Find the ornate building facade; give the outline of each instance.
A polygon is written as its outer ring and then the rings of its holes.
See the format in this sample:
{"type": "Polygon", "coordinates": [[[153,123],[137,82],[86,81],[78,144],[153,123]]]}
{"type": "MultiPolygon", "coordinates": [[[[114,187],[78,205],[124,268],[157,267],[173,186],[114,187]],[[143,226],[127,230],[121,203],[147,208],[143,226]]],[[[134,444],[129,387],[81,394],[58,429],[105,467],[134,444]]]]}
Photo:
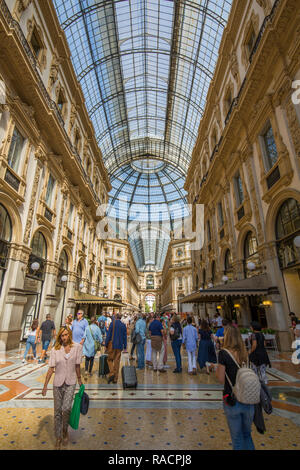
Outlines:
{"type": "Polygon", "coordinates": [[[124,240],[107,240],[104,245],[104,251],[103,290],[103,295],[108,298],[121,301],[127,305],[126,311],[131,314],[136,313],[139,309],[139,274],[134,261],[129,243],[124,240]]]}
{"type": "Polygon", "coordinates": [[[265,326],[274,329],[281,349],[288,350],[291,345],[290,326],[288,316],[290,311],[298,312],[300,301],[300,122],[299,86],[300,72],[300,23],[299,2],[292,0],[234,1],[230,17],[222,40],[216,70],[210,86],[204,115],[199,128],[199,133],[185,185],[190,204],[205,204],[204,246],[201,250],[192,252],[193,288],[199,293],[193,298],[204,307],[208,302],[214,313],[217,305],[226,311],[230,297],[233,308],[236,303],[239,323],[248,326],[251,320],[258,319],[265,326]]]}
{"type": "Polygon", "coordinates": [[[179,301],[192,291],[192,274],[190,242],[185,239],[181,240],[171,240],[168,249],[162,273],[161,294],[161,300],[162,310],[172,312],[179,312],[185,310],[186,306],[182,307],[179,301]]]}
{"type": "Polygon", "coordinates": [[[83,289],[87,292],[98,293],[102,283],[104,259],[103,241],[98,237],[96,230],[98,218],[96,214],[99,205],[107,202],[110,184],[95,137],[93,127],[86,111],[83,95],[74,73],[66,40],[48,2],[33,2],[29,0],[0,1],[0,38],[1,42],[0,63],[1,102],[0,109],[0,213],[1,217],[0,236],[1,257],[0,340],[1,349],[16,347],[34,318],[44,319],[47,313],[51,313],[57,327],[62,323],[62,316],[75,309],[74,294],[75,290],[83,289]]]}

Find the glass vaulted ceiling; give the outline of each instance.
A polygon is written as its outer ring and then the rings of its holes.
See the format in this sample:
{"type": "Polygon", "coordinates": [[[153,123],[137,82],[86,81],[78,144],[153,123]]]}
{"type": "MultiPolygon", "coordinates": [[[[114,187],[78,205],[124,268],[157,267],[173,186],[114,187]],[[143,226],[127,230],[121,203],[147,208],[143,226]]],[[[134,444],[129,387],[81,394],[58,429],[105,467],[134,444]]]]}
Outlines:
{"type": "MultiPolygon", "coordinates": [[[[196,139],[198,127],[204,110],[208,89],[215,67],[221,38],[229,16],[232,0],[53,0],[61,25],[64,30],[70,47],[74,68],[85,97],[87,109],[94,126],[97,140],[101,149],[106,167],[111,177],[112,184],[111,203],[117,206],[121,200],[129,197],[130,204],[134,204],[141,192],[144,196],[144,205],[153,205],[159,198],[167,206],[175,201],[184,205],[183,178],[187,171],[196,139]],[[175,175],[173,181],[163,179],[168,176],[175,175]],[[165,185],[173,186],[173,190],[168,191],[165,185]]],[[[146,264],[160,266],[168,247],[163,239],[154,244],[143,242],[142,237],[134,243],[130,237],[138,268],[146,264]]],[[[169,220],[171,227],[175,217],[174,212],[167,209],[160,212],[160,219],[169,220]]],[[[149,209],[144,212],[149,215],[143,218],[143,223],[151,224],[154,211],[149,209]]]]}

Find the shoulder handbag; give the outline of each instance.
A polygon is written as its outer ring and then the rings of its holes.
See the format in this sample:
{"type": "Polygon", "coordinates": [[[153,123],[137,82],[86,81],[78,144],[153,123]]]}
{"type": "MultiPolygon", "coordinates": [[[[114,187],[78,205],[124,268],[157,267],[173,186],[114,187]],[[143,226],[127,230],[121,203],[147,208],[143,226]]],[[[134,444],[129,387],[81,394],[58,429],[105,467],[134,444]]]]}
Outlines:
{"type": "Polygon", "coordinates": [[[80,414],[81,403],[83,395],[85,389],[84,385],[81,385],[78,393],[75,394],[74,400],[69,420],[69,425],[74,429],[78,429],[79,424],[80,414]]]}
{"type": "Polygon", "coordinates": [[[89,330],[90,328],[91,335],[94,341],[95,353],[99,351],[100,349],[101,351],[101,345],[100,341],[96,340],[95,339],[92,332],[91,326],[89,324],[89,330]]]}

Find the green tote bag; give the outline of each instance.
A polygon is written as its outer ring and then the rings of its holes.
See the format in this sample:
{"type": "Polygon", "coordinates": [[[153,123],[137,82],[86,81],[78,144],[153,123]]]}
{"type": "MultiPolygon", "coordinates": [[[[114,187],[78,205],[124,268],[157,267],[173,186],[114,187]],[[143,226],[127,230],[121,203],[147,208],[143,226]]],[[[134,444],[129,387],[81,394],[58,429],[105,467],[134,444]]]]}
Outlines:
{"type": "Polygon", "coordinates": [[[78,429],[80,416],[80,409],[82,397],[85,389],[85,386],[82,384],[80,387],[79,392],[75,394],[74,400],[71,412],[69,421],[69,425],[74,429],[78,429]]]}

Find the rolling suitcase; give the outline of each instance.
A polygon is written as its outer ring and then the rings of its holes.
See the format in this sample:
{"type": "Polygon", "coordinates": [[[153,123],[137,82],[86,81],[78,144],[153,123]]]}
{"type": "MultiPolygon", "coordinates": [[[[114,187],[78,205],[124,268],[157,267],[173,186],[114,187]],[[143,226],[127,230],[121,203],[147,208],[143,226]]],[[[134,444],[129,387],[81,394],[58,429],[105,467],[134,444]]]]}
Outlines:
{"type": "Polygon", "coordinates": [[[109,368],[107,360],[108,355],[104,354],[100,356],[99,361],[99,377],[102,376],[102,377],[107,375],[109,372],[109,368]]]}
{"type": "Polygon", "coordinates": [[[121,372],[122,377],[123,389],[130,388],[137,388],[138,383],[137,380],[136,370],[135,366],[123,366],[121,372]]]}

